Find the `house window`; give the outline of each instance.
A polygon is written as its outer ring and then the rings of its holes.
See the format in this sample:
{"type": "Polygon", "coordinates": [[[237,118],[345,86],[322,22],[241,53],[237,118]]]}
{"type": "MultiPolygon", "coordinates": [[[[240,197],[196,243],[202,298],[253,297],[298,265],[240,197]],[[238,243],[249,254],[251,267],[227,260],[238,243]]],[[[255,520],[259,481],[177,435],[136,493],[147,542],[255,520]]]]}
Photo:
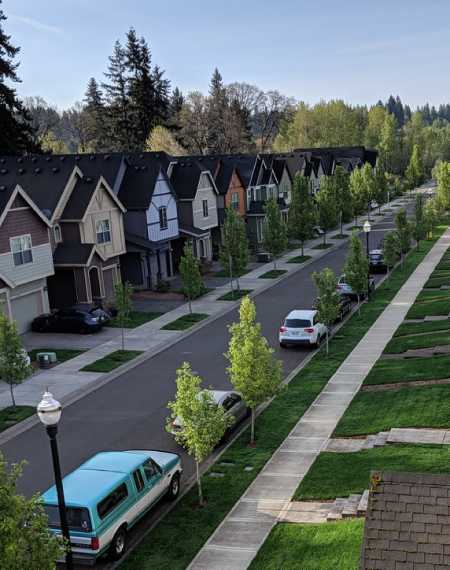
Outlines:
{"type": "Polygon", "coordinates": [[[167,213],[167,208],[163,206],[159,208],[159,218],[160,230],[164,230],[168,228],[167,213]]]}
{"type": "Polygon", "coordinates": [[[10,242],[11,246],[11,251],[13,255],[14,265],[17,266],[33,262],[32,249],[32,243],[30,235],[18,236],[20,237],[11,238],[10,242]]]}
{"type": "Polygon", "coordinates": [[[110,223],[108,219],[104,220],[97,221],[96,227],[97,243],[102,244],[107,243],[111,241],[111,236],[110,223]]]}
{"type": "Polygon", "coordinates": [[[56,224],[53,229],[55,243],[58,243],[62,242],[62,238],[61,227],[57,224],[56,224]]]}
{"type": "Polygon", "coordinates": [[[238,210],[239,208],[239,194],[236,192],[232,192],[231,197],[231,206],[234,210],[238,210]]]}
{"type": "Polygon", "coordinates": [[[205,218],[208,217],[208,200],[202,200],[203,214],[203,215],[205,218]]]}

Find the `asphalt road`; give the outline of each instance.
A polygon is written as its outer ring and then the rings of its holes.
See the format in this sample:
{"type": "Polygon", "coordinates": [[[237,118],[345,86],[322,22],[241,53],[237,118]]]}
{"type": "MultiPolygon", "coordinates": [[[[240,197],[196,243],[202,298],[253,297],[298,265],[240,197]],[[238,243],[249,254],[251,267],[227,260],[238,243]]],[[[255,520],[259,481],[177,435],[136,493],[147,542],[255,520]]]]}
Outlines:
{"type": "MultiPolygon", "coordinates": [[[[95,453],[103,450],[150,449],[172,450],[182,455],[185,476],[190,477],[193,472],[193,464],[164,428],[168,412],[166,404],[175,394],[175,370],[185,360],[190,361],[194,370],[204,378],[205,385],[220,389],[228,389],[229,383],[225,372],[226,362],[223,354],[226,350],[229,337],[227,326],[237,318],[237,311],[233,311],[207,325],[183,340],[64,409],[58,436],[61,463],[63,474],[67,474],[95,453]]],[[[278,328],[285,315],[294,308],[309,308],[316,294],[310,274],[327,266],[339,273],[344,263],[347,250],[347,241],[336,249],[256,297],[257,316],[264,333],[276,351],[276,356],[283,361],[285,376],[294,369],[310,351],[306,348],[280,349],[278,345],[278,328]]],[[[27,464],[19,484],[20,490],[26,494],[44,490],[54,483],[48,439],[43,428],[37,424],[0,447],[8,462],[15,462],[26,458],[27,464]]],[[[386,231],[393,228],[392,215],[382,217],[382,222],[373,228],[370,238],[370,249],[376,248],[386,231]]]]}

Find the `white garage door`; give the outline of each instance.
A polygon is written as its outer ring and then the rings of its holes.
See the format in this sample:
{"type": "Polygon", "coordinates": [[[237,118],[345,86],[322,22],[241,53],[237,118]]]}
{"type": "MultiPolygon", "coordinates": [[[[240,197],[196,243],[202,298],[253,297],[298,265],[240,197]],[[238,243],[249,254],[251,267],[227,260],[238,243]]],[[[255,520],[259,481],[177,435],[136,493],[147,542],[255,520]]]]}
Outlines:
{"type": "Polygon", "coordinates": [[[42,301],[41,292],[36,292],[19,297],[15,299],[11,299],[11,305],[12,317],[16,322],[18,332],[21,334],[29,330],[32,320],[42,312],[42,301]]]}

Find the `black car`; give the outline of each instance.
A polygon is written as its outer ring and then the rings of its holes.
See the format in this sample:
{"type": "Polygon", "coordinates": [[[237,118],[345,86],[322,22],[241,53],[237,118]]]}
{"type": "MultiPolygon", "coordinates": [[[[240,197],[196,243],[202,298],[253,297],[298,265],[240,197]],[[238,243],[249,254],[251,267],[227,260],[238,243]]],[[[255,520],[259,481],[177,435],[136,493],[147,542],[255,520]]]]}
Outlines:
{"type": "Polygon", "coordinates": [[[100,331],[102,327],[108,323],[110,319],[109,314],[101,308],[83,309],[75,307],[56,310],[51,313],[41,315],[35,318],[32,323],[32,330],[35,332],[53,332],[76,333],[86,334],[100,331]]]}
{"type": "Polygon", "coordinates": [[[380,272],[386,272],[387,268],[386,264],[384,260],[383,251],[380,249],[374,249],[369,252],[369,268],[371,273],[380,272]]]}
{"type": "MultiPolygon", "coordinates": [[[[352,301],[350,297],[341,293],[339,296],[339,313],[337,318],[335,322],[342,321],[347,314],[351,311],[352,301]]],[[[313,309],[317,309],[318,302],[319,298],[316,298],[313,304],[313,309]]]]}

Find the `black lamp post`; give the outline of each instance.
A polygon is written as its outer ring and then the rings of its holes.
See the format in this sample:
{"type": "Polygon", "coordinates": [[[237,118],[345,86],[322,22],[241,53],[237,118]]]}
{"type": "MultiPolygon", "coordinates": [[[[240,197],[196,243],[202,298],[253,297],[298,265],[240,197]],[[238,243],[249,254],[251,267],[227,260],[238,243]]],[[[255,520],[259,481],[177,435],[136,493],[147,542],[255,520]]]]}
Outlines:
{"type": "Polygon", "coordinates": [[[66,560],[66,569],[73,570],[73,564],[72,553],[70,545],[70,538],[64,494],[59,458],[56,435],[57,435],[57,427],[61,416],[62,410],[61,404],[55,400],[50,392],[46,391],[37,407],[37,412],[40,420],[45,427],[50,440],[56,490],[57,491],[59,515],[62,535],[66,541],[67,550],[65,558],[66,560]]]}
{"type": "Polygon", "coordinates": [[[367,278],[367,288],[368,286],[367,294],[367,298],[370,299],[370,268],[369,247],[369,236],[371,229],[371,225],[369,220],[366,220],[363,225],[363,229],[366,236],[366,252],[368,265],[367,278]]]}

